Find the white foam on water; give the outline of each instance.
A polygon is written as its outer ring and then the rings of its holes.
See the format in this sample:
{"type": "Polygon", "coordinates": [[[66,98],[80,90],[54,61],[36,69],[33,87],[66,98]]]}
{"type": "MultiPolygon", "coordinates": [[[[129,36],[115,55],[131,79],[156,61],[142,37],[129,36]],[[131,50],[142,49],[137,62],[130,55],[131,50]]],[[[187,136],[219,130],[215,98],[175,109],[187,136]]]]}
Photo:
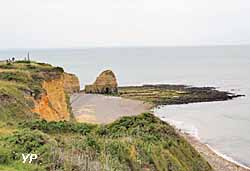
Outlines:
{"type": "Polygon", "coordinates": [[[190,124],[185,124],[185,122],[181,121],[172,120],[168,119],[164,119],[164,121],[175,127],[181,131],[181,132],[186,133],[199,140],[200,140],[200,139],[199,135],[198,130],[194,125],[190,124]]]}
{"type": "Polygon", "coordinates": [[[186,124],[185,122],[181,121],[174,120],[166,118],[165,117],[155,113],[155,116],[159,117],[162,120],[168,123],[172,126],[173,126],[178,129],[182,132],[187,133],[192,136],[199,140],[200,140],[199,134],[198,133],[198,129],[194,126],[196,125],[190,124],[186,124]]]}
{"type": "MultiPolygon", "coordinates": [[[[172,120],[158,114],[154,113],[155,115],[165,122],[169,123],[172,127],[173,126],[181,131],[181,132],[186,133],[200,141],[201,141],[200,136],[199,138],[198,128],[191,124],[186,124],[185,122],[181,121],[172,120]]],[[[236,161],[232,158],[226,155],[221,153],[207,144],[204,144],[216,154],[226,160],[239,166],[243,168],[248,169],[250,170],[250,167],[245,166],[245,165],[240,163],[236,161]]]]}
{"type": "Polygon", "coordinates": [[[226,155],[221,153],[215,149],[210,146],[211,145],[205,144],[206,146],[219,156],[226,160],[239,166],[243,168],[248,169],[250,170],[250,167],[248,167],[236,161],[232,158],[226,155]]]}

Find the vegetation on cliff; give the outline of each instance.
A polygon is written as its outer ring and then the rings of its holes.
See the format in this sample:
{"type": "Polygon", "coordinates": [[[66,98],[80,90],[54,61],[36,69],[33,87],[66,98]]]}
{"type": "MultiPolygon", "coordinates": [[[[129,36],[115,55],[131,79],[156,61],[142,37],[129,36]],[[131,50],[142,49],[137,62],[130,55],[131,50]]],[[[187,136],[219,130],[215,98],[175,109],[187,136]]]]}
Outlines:
{"type": "Polygon", "coordinates": [[[1,115],[0,120],[5,121],[15,120],[22,119],[32,119],[40,117],[44,117],[44,112],[51,113],[51,114],[58,113],[57,111],[62,111],[61,108],[65,110],[65,114],[70,112],[66,110],[70,107],[66,103],[67,99],[66,98],[67,94],[64,91],[62,83],[53,89],[51,87],[49,84],[52,80],[58,80],[63,77],[64,71],[61,67],[54,67],[48,64],[35,62],[25,61],[16,61],[16,62],[5,64],[7,63],[0,63],[0,113],[1,115]],[[62,103],[60,106],[55,106],[51,100],[53,97],[48,93],[50,89],[52,93],[58,86],[62,87],[61,96],[58,92],[58,96],[60,96],[62,103]],[[41,107],[47,107],[52,109],[50,111],[45,109],[43,113],[41,107]],[[46,81],[48,84],[45,85],[46,81]],[[65,105],[63,104],[65,100],[65,105]],[[48,90],[45,89],[48,88],[48,90]]]}
{"type": "Polygon", "coordinates": [[[0,64],[0,108],[1,120],[5,120],[22,119],[27,119],[32,118],[37,116],[32,112],[32,108],[34,108],[34,103],[32,97],[37,100],[43,91],[41,83],[43,79],[49,79],[46,73],[50,72],[50,71],[54,70],[52,66],[45,64],[41,64],[32,62],[24,61],[21,61],[13,63],[6,64],[4,63],[0,64]]]}
{"type": "Polygon", "coordinates": [[[20,153],[35,153],[39,155],[38,159],[31,166],[30,170],[63,170],[69,171],[73,170],[77,171],[88,170],[94,171],[105,170],[112,170],[127,171],[131,170],[160,171],[168,170],[169,171],[212,171],[211,167],[199,154],[196,150],[181,137],[179,136],[171,126],[152,115],[153,114],[145,113],[140,115],[131,117],[124,117],[108,125],[98,125],[79,123],[72,123],[64,121],[56,122],[50,122],[38,120],[22,122],[12,134],[3,136],[0,140],[0,152],[3,151],[0,161],[0,167],[10,169],[15,170],[14,165],[19,162],[19,167],[28,165],[21,164],[20,153]]]}

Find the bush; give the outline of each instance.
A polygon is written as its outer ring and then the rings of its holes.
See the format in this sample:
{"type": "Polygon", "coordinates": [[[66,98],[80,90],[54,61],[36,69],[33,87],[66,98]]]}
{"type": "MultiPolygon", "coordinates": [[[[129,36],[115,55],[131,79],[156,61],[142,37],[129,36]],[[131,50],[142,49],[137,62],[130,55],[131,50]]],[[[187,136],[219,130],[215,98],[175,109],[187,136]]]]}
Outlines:
{"type": "Polygon", "coordinates": [[[11,144],[17,147],[18,147],[18,151],[24,152],[27,153],[35,152],[38,149],[44,145],[49,143],[50,140],[48,136],[45,134],[37,130],[32,131],[28,129],[23,129],[25,130],[20,130],[14,133],[14,135],[7,137],[7,141],[11,144]]]}
{"type": "Polygon", "coordinates": [[[34,121],[28,122],[23,122],[18,125],[23,128],[29,128],[33,130],[35,130],[37,129],[42,131],[46,133],[79,133],[83,135],[87,135],[88,134],[95,128],[96,128],[96,125],[84,123],[75,123],[66,121],[62,121],[56,122],[55,121],[49,122],[45,120],[38,120],[34,121]]]}
{"type": "Polygon", "coordinates": [[[0,75],[0,79],[3,80],[10,81],[14,81],[24,83],[26,83],[31,80],[29,79],[28,75],[23,72],[1,72],[0,75]]]}
{"type": "Polygon", "coordinates": [[[28,60],[17,60],[19,61],[15,61],[15,63],[19,63],[30,64],[32,62],[28,60]]]}
{"type": "MultiPolygon", "coordinates": [[[[137,116],[124,117],[108,125],[95,125],[62,121],[60,122],[48,122],[44,120],[38,120],[30,122],[25,122],[20,124],[21,130],[8,137],[5,142],[9,145],[9,149],[18,153],[34,153],[39,154],[39,163],[43,163],[40,165],[50,170],[68,170],[86,168],[94,169],[95,167],[111,170],[145,170],[145,168],[154,171],[162,170],[175,171],[179,170],[188,171],[212,171],[211,166],[181,137],[177,134],[173,128],[148,112],[137,116]]],[[[8,161],[8,151],[5,156],[4,161],[8,161]]]]}
{"type": "Polygon", "coordinates": [[[140,115],[132,117],[122,117],[121,119],[114,122],[106,126],[108,130],[108,135],[112,137],[121,137],[126,135],[129,136],[145,138],[146,139],[156,141],[164,139],[175,138],[177,137],[177,133],[175,131],[173,127],[157,118],[152,114],[148,113],[144,113],[140,115]]]}
{"type": "Polygon", "coordinates": [[[33,161],[32,163],[38,164],[42,164],[42,166],[47,166],[52,162],[51,160],[55,158],[55,153],[53,153],[53,150],[57,150],[58,148],[57,142],[49,136],[45,134],[40,131],[36,130],[33,131],[29,129],[22,129],[24,130],[19,130],[12,135],[7,137],[4,139],[5,145],[7,149],[11,149],[11,156],[12,162],[15,161],[22,161],[22,154],[28,154],[33,153],[31,154],[36,154],[39,156],[38,159],[33,161]]]}
{"type": "Polygon", "coordinates": [[[61,67],[54,67],[52,70],[52,71],[59,72],[63,73],[64,71],[65,70],[61,67]]]}
{"type": "Polygon", "coordinates": [[[0,146],[0,164],[6,164],[10,163],[11,157],[11,151],[10,153],[9,149],[7,149],[4,147],[0,146]]]}

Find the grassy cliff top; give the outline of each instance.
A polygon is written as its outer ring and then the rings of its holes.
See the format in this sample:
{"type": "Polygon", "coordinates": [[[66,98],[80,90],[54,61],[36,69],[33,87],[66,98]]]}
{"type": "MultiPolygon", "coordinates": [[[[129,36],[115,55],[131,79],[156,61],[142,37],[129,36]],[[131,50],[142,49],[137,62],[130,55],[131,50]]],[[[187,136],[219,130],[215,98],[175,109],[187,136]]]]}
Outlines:
{"type": "MultiPolygon", "coordinates": [[[[31,71],[34,70],[32,71],[38,70],[42,71],[42,70],[46,71],[47,69],[47,71],[52,70],[56,68],[60,68],[59,67],[55,67],[51,65],[46,63],[42,63],[34,61],[25,61],[19,60],[21,61],[9,62],[11,63],[5,62],[0,62],[0,69],[10,69],[23,70],[27,70],[31,71]]],[[[61,71],[63,71],[62,67],[61,69],[60,67],[61,71]]]]}
{"type": "Polygon", "coordinates": [[[59,67],[54,67],[48,64],[29,61],[17,61],[12,63],[2,62],[0,64],[0,112],[1,116],[0,120],[4,121],[8,120],[25,119],[36,117],[31,111],[34,106],[33,102],[30,98],[39,99],[41,94],[44,90],[42,88],[42,81],[52,79],[59,76],[63,73],[63,69],[59,67]]]}
{"type": "Polygon", "coordinates": [[[2,76],[1,79],[4,79],[8,81],[25,82],[30,81],[30,79],[53,79],[53,73],[55,77],[58,73],[62,73],[64,72],[63,68],[59,67],[55,67],[49,64],[36,62],[34,61],[17,61],[15,62],[8,63],[4,62],[1,62],[0,65],[0,71],[2,76]],[[9,74],[11,76],[5,75],[7,76],[3,76],[3,73],[9,74]]]}

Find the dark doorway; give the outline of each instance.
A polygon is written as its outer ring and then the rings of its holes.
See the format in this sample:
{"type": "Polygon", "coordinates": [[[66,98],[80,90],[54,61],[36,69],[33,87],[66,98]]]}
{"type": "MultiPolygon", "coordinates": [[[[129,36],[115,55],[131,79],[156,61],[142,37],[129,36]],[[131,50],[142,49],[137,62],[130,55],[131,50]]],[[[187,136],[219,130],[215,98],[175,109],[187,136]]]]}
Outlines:
{"type": "Polygon", "coordinates": [[[105,91],[106,94],[109,94],[110,93],[110,89],[108,88],[106,88],[105,91]]]}

